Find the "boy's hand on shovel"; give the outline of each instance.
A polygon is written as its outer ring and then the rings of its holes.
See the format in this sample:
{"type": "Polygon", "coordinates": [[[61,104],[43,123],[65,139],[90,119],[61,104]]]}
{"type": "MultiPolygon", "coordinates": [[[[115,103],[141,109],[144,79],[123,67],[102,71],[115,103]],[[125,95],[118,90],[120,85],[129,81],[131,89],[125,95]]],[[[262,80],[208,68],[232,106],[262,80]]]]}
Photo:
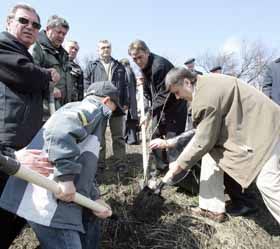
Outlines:
{"type": "Polygon", "coordinates": [[[55,194],[55,197],[63,201],[68,202],[72,202],[74,199],[76,191],[75,185],[74,185],[73,181],[67,181],[63,182],[59,181],[58,183],[60,191],[59,192],[55,194]]]}
{"type": "Polygon", "coordinates": [[[104,201],[102,199],[98,199],[95,201],[106,207],[107,209],[106,211],[102,212],[93,212],[94,214],[95,215],[100,218],[103,219],[105,219],[111,216],[112,215],[112,211],[110,206],[104,201]]]}

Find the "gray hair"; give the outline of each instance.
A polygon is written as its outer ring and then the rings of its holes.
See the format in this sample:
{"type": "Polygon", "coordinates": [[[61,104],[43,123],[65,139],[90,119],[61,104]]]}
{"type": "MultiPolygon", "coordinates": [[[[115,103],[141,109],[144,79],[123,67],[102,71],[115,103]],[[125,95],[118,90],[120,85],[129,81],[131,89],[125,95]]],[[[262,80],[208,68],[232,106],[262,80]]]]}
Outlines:
{"type": "Polygon", "coordinates": [[[148,47],[144,41],[140,40],[136,40],[132,42],[129,46],[128,50],[128,54],[131,55],[132,51],[135,51],[137,53],[141,51],[145,52],[146,53],[150,53],[150,51],[148,47]]]}
{"type": "Polygon", "coordinates": [[[68,23],[64,18],[60,17],[57,15],[53,15],[48,19],[47,23],[47,27],[53,29],[51,28],[61,27],[65,28],[68,31],[70,27],[68,23]]]}
{"type": "Polygon", "coordinates": [[[77,45],[79,45],[77,41],[73,40],[67,40],[66,43],[73,43],[77,45]]]}
{"type": "Polygon", "coordinates": [[[100,40],[99,39],[98,44],[103,43],[109,44],[111,47],[111,44],[109,40],[103,39],[105,40],[100,40]]]}
{"type": "Polygon", "coordinates": [[[73,40],[68,40],[65,42],[65,46],[69,45],[70,44],[74,44],[78,46],[80,49],[79,43],[77,41],[73,40]]]}
{"type": "Polygon", "coordinates": [[[30,12],[32,12],[37,16],[39,24],[40,22],[40,18],[38,14],[34,8],[27,4],[23,3],[19,3],[17,4],[13,7],[12,8],[9,13],[7,17],[7,23],[10,19],[14,18],[16,13],[18,9],[22,9],[26,10],[30,12]]]}
{"type": "Polygon", "coordinates": [[[170,87],[173,85],[183,85],[184,79],[186,79],[186,78],[191,81],[192,85],[193,84],[196,82],[197,78],[197,74],[183,67],[174,67],[176,68],[172,68],[167,74],[165,78],[165,85],[167,90],[170,90],[170,87]]]}

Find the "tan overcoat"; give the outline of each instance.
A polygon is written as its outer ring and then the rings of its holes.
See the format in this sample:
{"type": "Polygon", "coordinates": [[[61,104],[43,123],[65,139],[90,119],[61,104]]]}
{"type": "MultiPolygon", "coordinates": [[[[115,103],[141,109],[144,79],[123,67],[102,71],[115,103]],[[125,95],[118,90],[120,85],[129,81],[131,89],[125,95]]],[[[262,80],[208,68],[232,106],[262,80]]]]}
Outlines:
{"type": "Polygon", "coordinates": [[[219,74],[211,74],[203,76],[198,76],[192,103],[192,116],[194,124],[197,129],[193,142],[185,148],[177,160],[178,164],[183,168],[189,168],[205,154],[209,152],[219,166],[245,188],[253,181],[269,158],[280,134],[280,107],[259,91],[240,80],[236,78],[219,74]]]}

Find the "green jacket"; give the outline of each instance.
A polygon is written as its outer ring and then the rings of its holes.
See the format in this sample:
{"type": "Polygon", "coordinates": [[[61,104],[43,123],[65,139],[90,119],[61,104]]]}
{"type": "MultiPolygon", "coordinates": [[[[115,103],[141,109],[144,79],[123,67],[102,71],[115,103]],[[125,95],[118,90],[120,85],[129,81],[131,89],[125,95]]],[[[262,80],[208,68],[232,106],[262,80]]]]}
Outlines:
{"type": "Polygon", "coordinates": [[[39,34],[38,41],[31,47],[30,51],[34,59],[35,63],[45,68],[55,68],[60,75],[60,81],[54,86],[61,91],[62,95],[62,99],[56,99],[56,107],[58,108],[66,103],[71,101],[72,88],[71,73],[70,75],[71,68],[67,53],[62,46],[57,49],[52,46],[49,40],[46,35],[45,31],[41,31],[39,34]]]}

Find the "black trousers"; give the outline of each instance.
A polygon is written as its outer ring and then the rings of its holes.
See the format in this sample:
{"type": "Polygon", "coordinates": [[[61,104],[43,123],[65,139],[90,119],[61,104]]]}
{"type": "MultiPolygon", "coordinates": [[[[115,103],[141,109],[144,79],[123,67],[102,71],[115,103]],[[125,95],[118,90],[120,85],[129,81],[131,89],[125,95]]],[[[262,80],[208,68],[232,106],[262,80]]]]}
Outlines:
{"type": "Polygon", "coordinates": [[[238,183],[232,178],[227,174],[224,171],[224,181],[225,191],[230,197],[232,204],[233,205],[237,207],[245,206],[250,207],[254,207],[255,196],[251,193],[249,189],[244,189],[244,191],[239,183],[238,183]]]}
{"type": "MultiPolygon", "coordinates": [[[[0,241],[0,248],[3,249],[8,249],[12,243],[13,241],[21,231],[24,226],[27,223],[24,219],[17,216],[16,215],[5,210],[0,208],[0,224],[1,228],[0,241]]],[[[3,191],[6,183],[8,179],[8,176],[0,171],[0,193],[1,195],[3,191]]]]}

